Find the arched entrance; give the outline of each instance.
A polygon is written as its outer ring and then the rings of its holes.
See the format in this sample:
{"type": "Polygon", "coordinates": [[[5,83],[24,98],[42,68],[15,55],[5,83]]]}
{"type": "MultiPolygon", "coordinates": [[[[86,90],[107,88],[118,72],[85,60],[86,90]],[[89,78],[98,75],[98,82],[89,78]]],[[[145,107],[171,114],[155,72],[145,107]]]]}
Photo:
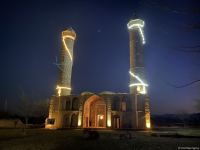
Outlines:
{"type": "Polygon", "coordinates": [[[116,128],[120,128],[120,116],[118,115],[114,115],[113,118],[113,127],[116,128]]]}
{"type": "Polygon", "coordinates": [[[71,118],[71,122],[70,127],[77,127],[78,121],[78,115],[76,114],[72,114],[71,118]]]}
{"type": "Polygon", "coordinates": [[[106,104],[103,98],[100,97],[96,95],[93,95],[85,101],[84,106],[83,124],[83,127],[86,128],[105,128],[106,126],[106,104]]]}

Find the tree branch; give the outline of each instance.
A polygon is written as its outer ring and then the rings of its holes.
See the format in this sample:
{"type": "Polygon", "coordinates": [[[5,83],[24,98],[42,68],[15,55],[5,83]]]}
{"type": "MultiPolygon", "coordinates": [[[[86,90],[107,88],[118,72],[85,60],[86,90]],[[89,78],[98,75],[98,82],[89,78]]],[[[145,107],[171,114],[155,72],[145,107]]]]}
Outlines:
{"type": "Polygon", "coordinates": [[[181,85],[176,85],[169,82],[167,82],[167,84],[175,88],[181,88],[188,87],[189,86],[197,83],[200,82],[200,80],[195,80],[193,81],[192,81],[188,83],[181,85]]]}

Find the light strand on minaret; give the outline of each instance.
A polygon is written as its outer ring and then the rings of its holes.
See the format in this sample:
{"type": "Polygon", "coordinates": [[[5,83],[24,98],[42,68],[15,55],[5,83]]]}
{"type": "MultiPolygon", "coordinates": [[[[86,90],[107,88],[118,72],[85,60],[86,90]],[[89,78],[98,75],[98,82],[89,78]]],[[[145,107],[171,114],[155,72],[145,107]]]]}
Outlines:
{"type": "Polygon", "coordinates": [[[62,38],[62,39],[65,49],[68,53],[72,62],[73,62],[72,54],[71,54],[69,49],[66,44],[65,39],[65,38],[69,38],[73,40],[75,40],[75,37],[67,35],[63,35],[62,38]]]}
{"type": "Polygon", "coordinates": [[[131,20],[127,25],[127,26],[129,30],[134,28],[138,28],[142,39],[142,43],[145,44],[146,43],[144,34],[143,29],[143,28],[145,24],[143,23],[145,22],[139,19],[134,19],[136,20],[131,20]]]}
{"type": "Polygon", "coordinates": [[[130,37],[130,73],[129,71],[130,77],[130,86],[129,84],[131,94],[135,93],[146,94],[147,92],[147,88],[148,84],[145,83],[144,67],[143,50],[143,46],[145,43],[145,38],[143,29],[145,24],[143,20],[139,19],[133,19],[128,22],[127,27],[129,31],[130,37]]]}
{"type": "Polygon", "coordinates": [[[136,75],[130,71],[129,70],[130,75],[135,78],[137,78],[135,79],[139,81],[139,83],[133,83],[129,85],[131,87],[136,86],[137,87],[137,91],[141,94],[146,94],[147,92],[146,87],[149,85],[145,83],[141,80],[143,79],[141,79],[136,75]],[[140,87],[141,85],[141,89],[140,87]]]}
{"type": "Polygon", "coordinates": [[[76,34],[72,28],[71,28],[62,32],[62,46],[63,44],[60,55],[60,64],[58,64],[59,71],[60,71],[59,75],[59,79],[58,84],[56,88],[58,96],[63,96],[70,95],[71,93],[71,77],[73,61],[73,49],[74,41],[76,38],[76,34]]]}

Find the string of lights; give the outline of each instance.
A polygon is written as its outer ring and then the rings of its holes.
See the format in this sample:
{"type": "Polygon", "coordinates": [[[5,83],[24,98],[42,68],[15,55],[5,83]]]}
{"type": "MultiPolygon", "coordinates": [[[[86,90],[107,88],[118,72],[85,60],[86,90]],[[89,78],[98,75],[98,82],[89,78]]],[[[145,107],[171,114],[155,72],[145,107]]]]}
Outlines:
{"type": "Polygon", "coordinates": [[[129,74],[133,77],[137,79],[138,82],[139,80],[139,83],[133,83],[129,85],[131,87],[136,86],[138,90],[138,92],[142,94],[146,94],[147,92],[146,87],[149,85],[145,83],[141,80],[143,79],[141,79],[136,75],[130,71],[129,70],[129,74]],[[142,88],[140,88],[141,85],[142,88]]]}

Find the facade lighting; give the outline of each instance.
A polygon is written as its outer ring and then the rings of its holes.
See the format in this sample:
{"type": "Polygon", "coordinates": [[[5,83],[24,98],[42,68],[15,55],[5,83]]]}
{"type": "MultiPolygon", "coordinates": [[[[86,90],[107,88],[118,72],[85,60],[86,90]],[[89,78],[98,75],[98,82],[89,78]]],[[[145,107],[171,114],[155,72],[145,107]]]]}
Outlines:
{"type": "Polygon", "coordinates": [[[107,126],[110,127],[111,127],[111,120],[107,120],[107,126]]]}
{"type": "Polygon", "coordinates": [[[78,125],[80,128],[81,124],[81,118],[79,116],[78,121],[78,125]]]}
{"type": "Polygon", "coordinates": [[[58,94],[60,97],[62,89],[69,90],[71,90],[71,88],[67,87],[62,87],[58,85],[57,85],[56,89],[58,90],[58,94]]]}
{"type": "Polygon", "coordinates": [[[151,127],[151,126],[150,122],[146,122],[146,128],[150,129],[151,127]]]}
{"type": "Polygon", "coordinates": [[[149,128],[147,129],[151,128],[151,122],[150,119],[151,121],[150,116],[150,111],[148,98],[145,103],[145,116],[146,128],[149,128]]]}
{"type": "Polygon", "coordinates": [[[100,115],[100,119],[102,120],[104,118],[103,115],[100,115]]]}
{"type": "Polygon", "coordinates": [[[110,127],[111,127],[111,112],[109,112],[111,111],[107,112],[107,126],[110,127]]]}

